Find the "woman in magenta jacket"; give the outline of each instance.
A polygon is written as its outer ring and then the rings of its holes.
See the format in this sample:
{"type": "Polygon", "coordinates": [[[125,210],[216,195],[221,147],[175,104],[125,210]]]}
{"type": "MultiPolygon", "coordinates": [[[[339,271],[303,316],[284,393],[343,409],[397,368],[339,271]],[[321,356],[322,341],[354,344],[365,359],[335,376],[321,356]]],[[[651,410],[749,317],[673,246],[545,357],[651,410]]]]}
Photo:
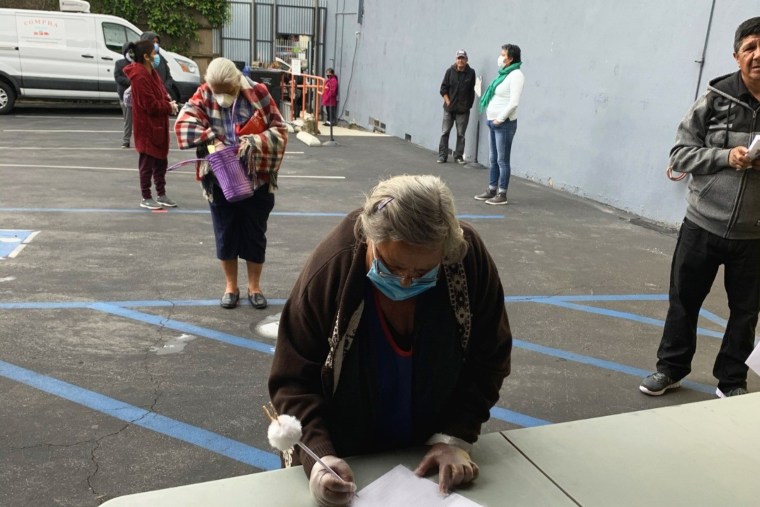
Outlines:
{"type": "Polygon", "coordinates": [[[327,110],[327,121],[323,124],[327,126],[336,124],[336,114],[338,91],[339,86],[338,79],[332,68],[328,68],[326,72],[326,79],[322,98],[323,104],[327,110]]]}
{"type": "Polygon", "coordinates": [[[173,207],[177,204],[166,195],[165,188],[169,146],[169,115],[177,112],[177,105],[170,99],[158,74],[155,70],[159,57],[152,41],[146,40],[128,44],[133,63],[124,68],[124,72],[131,84],[133,131],[136,149],[139,154],[139,171],[142,200],[139,206],[150,209],[159,209],[163,207],[173,207]],[[155,184],[157,199],[152,199],[151,188],[151,178],[155,184]]]}

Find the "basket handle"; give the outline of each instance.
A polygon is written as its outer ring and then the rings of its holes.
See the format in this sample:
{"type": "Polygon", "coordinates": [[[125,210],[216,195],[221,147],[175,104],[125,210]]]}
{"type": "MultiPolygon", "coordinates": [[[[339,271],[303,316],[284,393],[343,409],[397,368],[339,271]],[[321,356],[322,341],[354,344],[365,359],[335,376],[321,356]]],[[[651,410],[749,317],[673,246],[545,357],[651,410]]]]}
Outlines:
{"type": "Polygon", "coordinates": [[[175,169],[185,165],[189,165],[191,163],[202,161],[206,161],[206,159],[200,159],[196,158],[194,159],[190,159],[174,164],[166,169],[168,170],[166,171],[171,171],[175,169]]]}

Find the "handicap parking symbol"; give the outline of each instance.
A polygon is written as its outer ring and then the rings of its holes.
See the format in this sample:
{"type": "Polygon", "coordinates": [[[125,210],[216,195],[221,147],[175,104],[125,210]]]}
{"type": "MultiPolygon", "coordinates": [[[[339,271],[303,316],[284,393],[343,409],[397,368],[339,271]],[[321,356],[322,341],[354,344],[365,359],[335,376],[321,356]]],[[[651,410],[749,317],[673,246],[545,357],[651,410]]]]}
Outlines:
{"type": "Polygon", "coordinates": [[[40,231],[24,230],[18,230],[0,229],[0,260],[3,260],[16,257],[23,249],[40,231]]]}

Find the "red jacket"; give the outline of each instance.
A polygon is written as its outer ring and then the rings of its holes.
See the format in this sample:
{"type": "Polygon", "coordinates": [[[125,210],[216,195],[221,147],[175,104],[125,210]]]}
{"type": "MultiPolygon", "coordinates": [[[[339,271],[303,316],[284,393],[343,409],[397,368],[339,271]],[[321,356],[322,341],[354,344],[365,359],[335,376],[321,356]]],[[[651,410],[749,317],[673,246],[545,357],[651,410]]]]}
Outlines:
{"type": "Polygon", "coordinates": [[[325,106],[337,106],[338,88],[338,81],[337,77],[333,74],[326,79],[324,86],[324,91],[322,97],[322,104],[325,106]]]}
{"type": "Polygon", "coordinates": [[[129,78],[131,85],[133,125],[133,130],[136,150],[140,153],[146,154],[158,159],[167,159],[169,148],[169,116],[171,112],[170,100],[158,73],[152,69],[148,71],[142,64],[133,63],[124,68],[125,75],[129,78]]]}

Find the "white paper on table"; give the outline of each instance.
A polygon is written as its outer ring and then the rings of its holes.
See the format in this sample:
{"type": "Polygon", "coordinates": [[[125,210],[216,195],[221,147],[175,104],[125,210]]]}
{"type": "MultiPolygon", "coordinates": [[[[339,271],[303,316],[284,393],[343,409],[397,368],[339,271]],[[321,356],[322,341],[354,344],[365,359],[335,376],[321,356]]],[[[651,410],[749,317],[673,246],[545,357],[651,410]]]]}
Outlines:
{"type": "Polygon", "coordinates": [[[746,361],[746,363],[749,367],[751,369],[760,376],[760,344],[755,348],[746,361]]]}
{"type": "Polygon", "coordinates": [[[398,465],[388,472],[358,492],[351,505],[353,507],[394,507],[398,506],[431,507],[443,506],[448,507],[483,507],[478,504],[458,494],[454,493],[444,496],[439,492],[437,484],[430,480],[417,476],[410,470],[402,465],[398,465]]]}

